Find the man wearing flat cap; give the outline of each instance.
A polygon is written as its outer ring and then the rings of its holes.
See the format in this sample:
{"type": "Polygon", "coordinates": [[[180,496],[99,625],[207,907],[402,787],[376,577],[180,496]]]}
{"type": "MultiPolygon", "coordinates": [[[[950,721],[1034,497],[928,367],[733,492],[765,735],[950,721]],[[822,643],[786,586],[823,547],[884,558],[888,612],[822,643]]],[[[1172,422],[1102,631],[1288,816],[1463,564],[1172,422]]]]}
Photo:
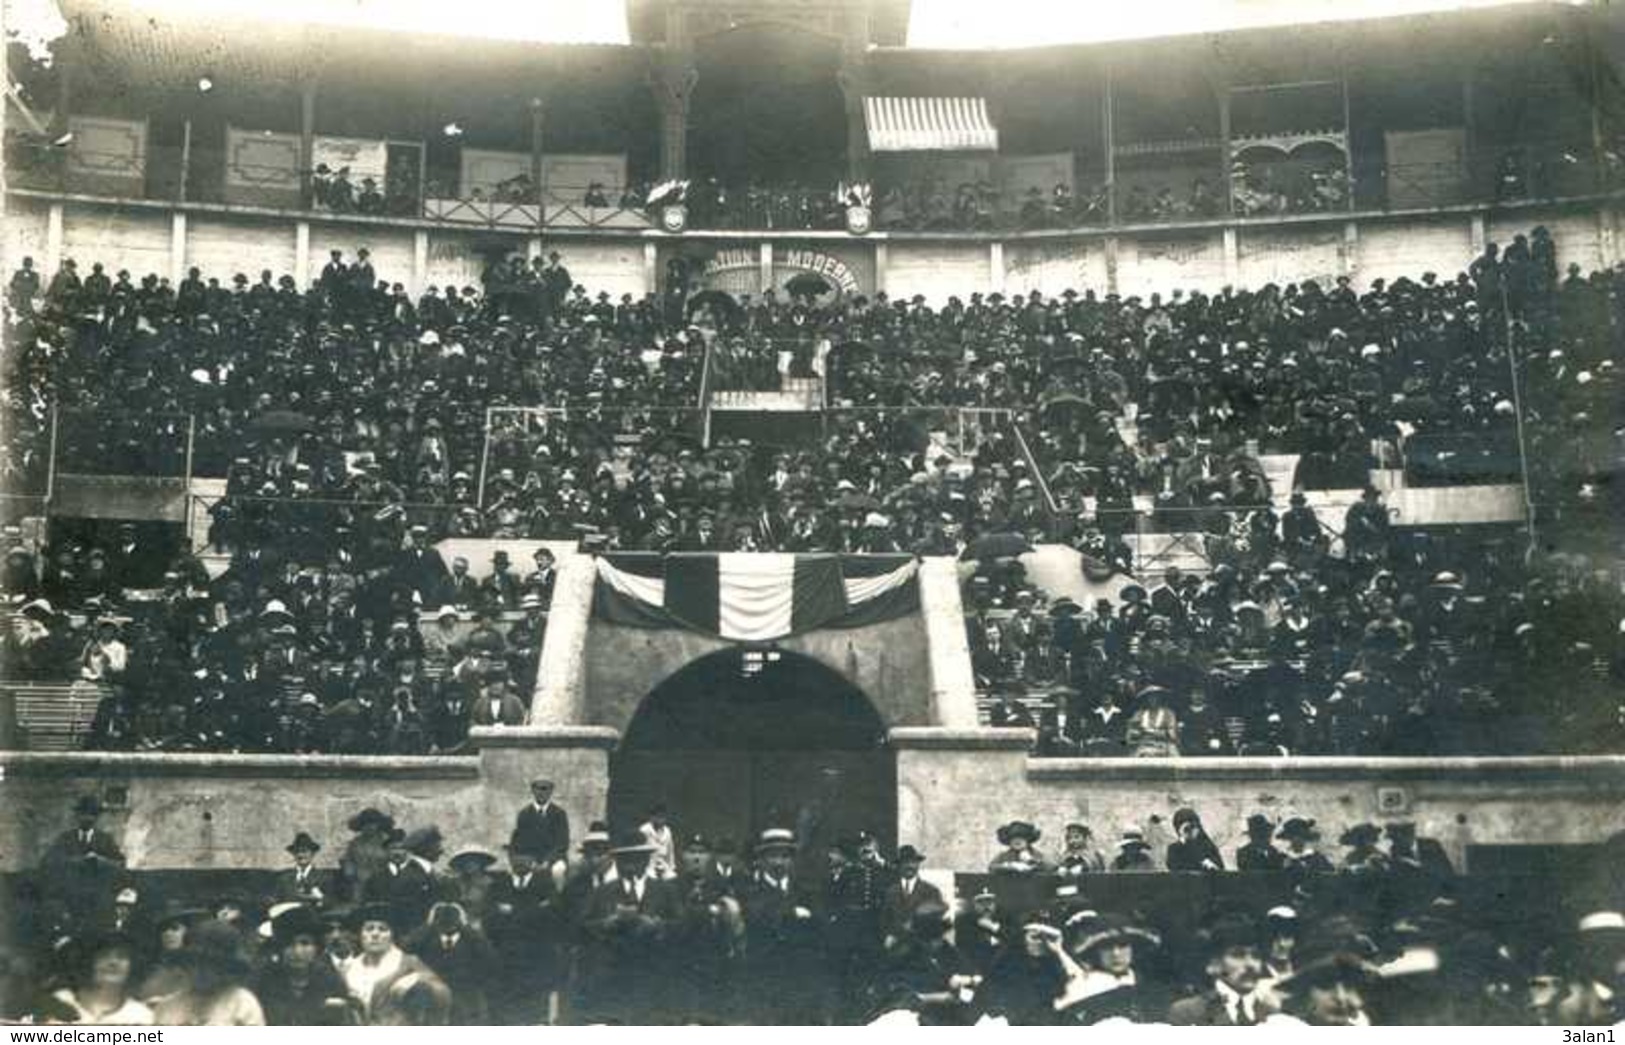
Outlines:
{"type": "Polygon", "coordinates": [[[548,874],[562,874],[562,868],[555,869],[567,860],[570,846],[570,828],[568,814],[553,801],[555,786],[553,780],[546,778],[535,778],[530,785],[532,801],[519,811],[509,842],[510,847],[532,854],[548,874]]]}

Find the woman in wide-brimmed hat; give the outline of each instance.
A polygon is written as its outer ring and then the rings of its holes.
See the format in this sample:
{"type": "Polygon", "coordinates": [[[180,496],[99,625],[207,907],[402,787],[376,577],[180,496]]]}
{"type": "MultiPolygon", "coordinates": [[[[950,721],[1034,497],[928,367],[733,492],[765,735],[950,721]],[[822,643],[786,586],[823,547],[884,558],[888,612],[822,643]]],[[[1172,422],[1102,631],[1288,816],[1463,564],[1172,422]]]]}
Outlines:
{"type": "Polygon", "coordinates": [[[1065,926],[1067,948],[1084,972],[1072,982],[1066,995],[1056,1005],[1067,1014],[1068,1021],[1093,1024],[1112,1017],[1124,1017],[1136,1020],[1159,1019],[1166,1008],[1166,999],[1143,980],[1138,967],[1149,953],[1161,947],[1160,935],[1124,915],[1081,910],[1069,917],[1065,926]]]}
{"type": "Polygon", "coordinates": [[[372,807],[367,807],[350,818],[346,827],[355,834],[346,844],[340,863],[341,874],[351,899],[364,895],[367,884],[373,876],[383,871],[387,860],[387,838],[395,828],[394,818],[372,807]]]}
{"type": "Polygon", "coordinates": [[[1000,845],[1006,847],[990,862],[989,871],[993,873],[1046,873],[1053,870],[1053,866],[1035,846],[1042,836],[1041,830],[1029,822],[1016,820],[997,828],[996,837],[1000,845]]]}
{"type": "Polygon", "coordinates": [[[190,1026],[265,1026],[265,1018],[257,997],[248,989],[250,962],[243,933],[220,920],[207,920],[197,924],[190,932],[186,947],[189,975],[184,986],[173,994],[154,1000],[155,1022],[161,1025],[190,1026]]]}
{"type": "Polygon", "coordinates": [[[388,903],[366,903],[357,908],[351,916],[351,924],[359,937],[359,953],[342,962],[340,971],[352,996],[359,999],[364,1021],[371,1025],[443,1025],[450,1010],[450,991],[439,977],[416,957],[405,952],[398,944],[395,933],[396,913],[388,903]]]}
{"type": "Polygon", "coordinates": [[[1086,972],[1063,947],[1063,932],[1053,913],[1042,908],[1027,913],[1022,923],[1020,937],[995,958],[975,996],[973,1005],[983,1018],[1002,1019],[1013,1025],[1043,1026],[1059,1022],[1057,1006],[1086,972]]]}
{"type": "Polygon", "coordinates": [[[134,943],[122,933],[94,933],[70,945],[77,951],[72,985],[56,991],[52,997],[73,1011],[76,1023],[90,1025],[150,1025],[155,1022],[153,1010],[132,996],[131,988],[136,949],[134,943]]]}

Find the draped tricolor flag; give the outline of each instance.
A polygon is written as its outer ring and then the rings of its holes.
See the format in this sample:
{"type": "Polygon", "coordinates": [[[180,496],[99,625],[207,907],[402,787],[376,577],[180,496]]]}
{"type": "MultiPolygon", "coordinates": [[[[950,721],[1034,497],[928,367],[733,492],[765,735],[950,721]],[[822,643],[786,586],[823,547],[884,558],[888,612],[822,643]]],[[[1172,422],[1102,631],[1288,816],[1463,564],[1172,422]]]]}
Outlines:
{"type": "Polygon", "coordinates": [[[893,618],[918,609],[917,563],[907,555],[808,555],[745,553],[607,554],[597,560],[598,576],[593,613],[602,620],[639,627],[683,627],[738,641],[767,641],[818,628],[850,628],[893,618]]]}

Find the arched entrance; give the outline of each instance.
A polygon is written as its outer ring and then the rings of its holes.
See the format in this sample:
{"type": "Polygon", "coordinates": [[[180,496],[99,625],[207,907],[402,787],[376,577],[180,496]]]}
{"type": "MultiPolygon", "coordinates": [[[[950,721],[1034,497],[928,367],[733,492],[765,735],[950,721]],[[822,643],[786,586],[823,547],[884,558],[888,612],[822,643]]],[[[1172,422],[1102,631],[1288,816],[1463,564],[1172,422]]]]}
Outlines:
{"type": "Polygon", "coordinates": [[[730,837],[742,845],[769,825],[793,827],[802,843],[803,873],[816,874],[823,864],[825,846],[840,835],[868,829],[888,848],[896,841],[896,763],[886,740],[886,724],[864,694],[834,670],[808,657],[783,651],[734,648],[700,657],[664,680],[642,701],[612,759],[609,809],[612,826],[641,824],[654,802],[665,803],[679,836],[701,831],[713,839],[730,837]]]}

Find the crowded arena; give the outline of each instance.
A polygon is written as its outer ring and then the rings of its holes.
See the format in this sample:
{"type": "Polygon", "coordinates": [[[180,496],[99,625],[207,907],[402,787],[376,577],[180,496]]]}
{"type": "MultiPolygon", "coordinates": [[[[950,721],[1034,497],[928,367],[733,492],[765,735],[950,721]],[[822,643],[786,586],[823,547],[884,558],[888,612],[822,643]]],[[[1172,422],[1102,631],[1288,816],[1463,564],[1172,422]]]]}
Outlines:
{"type": "Polygon", "coordinates": [[[1534,4],[1306,26],[1301,55],[1270,47],[1281,27],[992,51],[982,66],[928,44],[925,0],[814,0],[793,11],[723,0],[630,0],[617,40],[491,43],[429,32],[217,21],[147,0],[56,0],[64,30],[40,43],[9,35],[0,507],[0,909],[0,1023],[115,1025],[1614,1025],[1625,1018],[1625,576],[1619,534],[1625,393],[1625,107],[1609,66],[1625,52],[1618,11],[1534,4]],[[458,96],[431,100],[379,56],[404,47],[458,96]],[[485,68],[542,85],[495,89],[485,68]]]}

